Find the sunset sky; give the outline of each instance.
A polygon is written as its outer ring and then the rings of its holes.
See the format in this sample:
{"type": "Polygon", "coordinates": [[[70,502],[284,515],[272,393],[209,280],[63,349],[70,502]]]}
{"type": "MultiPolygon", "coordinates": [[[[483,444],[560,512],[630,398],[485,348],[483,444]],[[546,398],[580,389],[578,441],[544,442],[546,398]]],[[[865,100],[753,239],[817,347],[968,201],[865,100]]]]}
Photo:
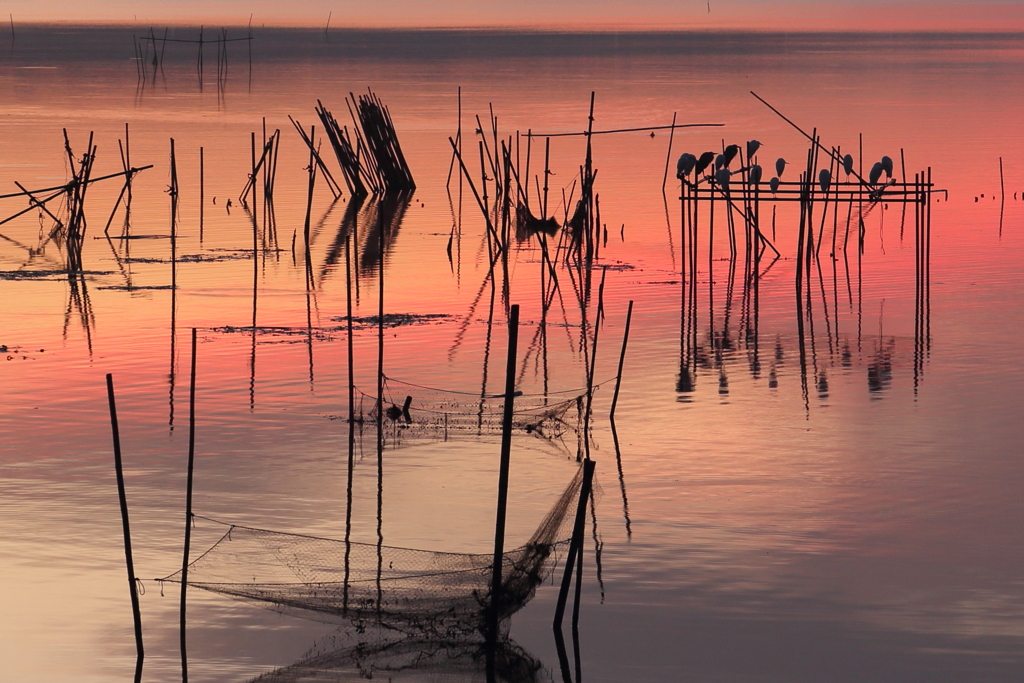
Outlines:
{"type": "Polygon", "coordinates": [[[330,13],[332,26],[380,27],[507,26],[553,29],[709,29],[824,30],[1024,30],[1024,0],[992,2],[897,0],[718,0],[634,0],[614,2],[610,0],[525,0],[515,3],[469,0],[430,2],[423,0],[309,0],[300,3],[275,0],[177,0],[169,3],[152,0],[91,0],[86,2],[19,0],[2,0],[0,12],[12,15],[15,22],[130,22],[197,23],[237,25],[248,23],[251,14],[254,25],[324,26],[330,13]]]}

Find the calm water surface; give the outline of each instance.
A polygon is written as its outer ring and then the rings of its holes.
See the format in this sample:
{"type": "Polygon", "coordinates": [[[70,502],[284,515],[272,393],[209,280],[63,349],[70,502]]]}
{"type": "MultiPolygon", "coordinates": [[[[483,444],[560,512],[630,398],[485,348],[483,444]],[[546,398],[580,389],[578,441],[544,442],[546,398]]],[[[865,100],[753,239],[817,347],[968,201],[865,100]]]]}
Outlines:
{"type": "MultiPolygon", "coordinates": [[[[56,185],[67,180],[62,127],[79,155],[94,130],[99,174],[120,171],[117,142],[130,124],[132,162],[155,165],[135,182],[131,234],[157,237],[112,243],[99,239],[120,186],[100,183],[89,192],[85,287],[69,287],[57,246],[34,250],[45,222],[32,212],[0,228],[0,458],[0,652],[3,681],[126,681],[134,656],[103,376],[112,371],[117,385],[138,575],[146,579],[142,607],[147,647],[145,681],[178,679],[177,592],[152,581],[180,564],[187,435],[188,328],[199,328],[196,512],[271,529],[339,537],[344,534],[347,436],[346,412],[345,261],[336,241],[348,201],[334,203],[322,184],[314,197],[310,257],[317,287],[307,298],[302,240],[307,156],[287,116],[310,126],[317,97],[342,118],[345,94],[371,87],[388,104],[418,186],[385,255],[387,311],[448,316],[388,330],[385,365],[388,376],[462,391],[501,390],[504,314],[499,297],[489,344],[484,224],[467,194],[445,192],[460,86],[466,143],[492,103],[501,133],[582,131],[593,90],[597,129],[689,123],[725,123],[676,133],[672,156],[759,139],[763,165],[785,156],[793,180],[807,153],[804,138],[748,94],[753,89],[806,129],[857,157],[862,132],[865,169],[886,153],[912,173],[929,167],[948,197],[932,205],[931,346],[915,372],[914,232],[896,204],[869,213],[858,287],[855,247],[824,259],[813,336],[813,370],[806,393],[801,380],[794,289],[797,215],[792,205],[777,206],[776,241],[783,256],[761,280],[758,342],[740,335],[742,274],[730,301],[727,236],[717,230],[709,275],[706,240],[700,248],[698,339],[703,353],[691,391],[680,391],[680,229],[677,185],[661,188],[669,136],[634,133],[595,138],[596,187],[608,238],[599,261],[609,266],[596,376],[614,376],[628,299],[636,307],[617,420],[622,478],[607,417],[610,386],[596,393],[593,451],[602,492],[589,532],[580,641],[584,678],[590,681],[1010,681],[1024,675],[1024,529],[1021,384],[1024,192],[1024,41],[1018,37],[706,35],[566,36],[493,34],[257,32],[250,80],[246,48],[231,44],[225,88],[216,87],[216,50],[209,47],[201,90],[192,46],[169,45],[163,74],[139,84],[129,30],[26,29],[0,58],[0,191],[56,185]],[[267,130],[282,129],[276,198],[278,249],[256,256],[258,336],[248,334],[253,304],[252,224],[236,202],[265,116],[267,130]],[[169,139],[174,137],[181,190],[176,294],[171,302],[169,139]],[[206,204],[199,238],[199,148],[204,148],[206,204]],[[603,543],[598,583],[593,538],[603,543]]],[[[487,440],[403,447],[385,453],[383,533],[388,545],[486,553],[491,535],[498,442],[487,440]]],[[[194,680],[245,680],[294,661],[331,628],[197,591],[190,593],[190,672],[194,680]]],[[[514,443],[509,535],[523,541],[576,469],[576,447],[523,436],[514,443]]],[[[510,258],[511,301],[523,307],[521,389],[538,392],[545,381],[533,340],[540,318],[537,249],[524,241],[510,258]]],[[[570,291],[549,336],[549,387],[574,390],[586,382],[577,346],[579,314],[570,291]]],[[[547,585],[513,621],[512,637],[558,678],[550,624],[556,588],[547,585]]],[[[376,458],[371,448],[355,464],[353,539],[376,541],[376,458]]],[[[552,203],[557,216],[583,161],[583,138],[552,138],[552,203]]],[[[367,328],[355,335],[357,383],[373,394],[377,336],[367,328]]],[[[377,266],[368,261],[358,282],[358,315],[375,314],[377,266]]],[[[216,540],[219,528],[199,522],[192,549],[216,540]]],[[[21,199],[0,201],[4,217],[25,207],[21,199]]]]}

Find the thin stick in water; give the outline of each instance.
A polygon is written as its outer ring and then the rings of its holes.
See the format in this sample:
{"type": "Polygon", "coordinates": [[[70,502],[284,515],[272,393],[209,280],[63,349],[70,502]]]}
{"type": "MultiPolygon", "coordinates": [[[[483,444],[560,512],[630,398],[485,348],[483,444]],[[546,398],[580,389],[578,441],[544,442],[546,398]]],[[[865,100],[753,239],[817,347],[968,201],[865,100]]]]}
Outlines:
{"type": "Polygon", "coordinates": [[[619,395],[624,363],[629,335],[634,300],[630,300],[628,306],[622,345],[620,355],[614,392],[610,410],[609,418],[613,421],[619,395]]]}
{"type": "Polygon", "coordinates": [[[189,559],[190,553],[190,535],[192,523],[193,480],[195,445],[195,398],[196,376],[197,338],[196,328],[192,328],[191,335],[191,376],[189,400],[189,439],[186,488],[186,508],[183,559],[181,575],[180,614],[180,643],[183,683],[187,683],[186,612],[186,601],[189,559]]]}
{"type": "Polygon", "coordinates": [[[137,587],[137,579],[134,571],[131,542],[129,515],[127,505],[123,473],[120,442],[114,390],[112,375],[108,373],[106,377],[113,443],[116,475],[122,521],[127,572],[134,620],[134,626],[137,651],[137,658],[134,682],[141,683],[144,654],[141,617],[137,587]]]}

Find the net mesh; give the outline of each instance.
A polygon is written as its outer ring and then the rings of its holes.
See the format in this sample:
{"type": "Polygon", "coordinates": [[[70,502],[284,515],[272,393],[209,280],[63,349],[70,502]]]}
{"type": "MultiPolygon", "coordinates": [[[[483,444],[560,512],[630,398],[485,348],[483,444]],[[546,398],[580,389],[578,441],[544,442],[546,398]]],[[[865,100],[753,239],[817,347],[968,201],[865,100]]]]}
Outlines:
{"type": "MultiPolygon", "coordinates": [[[[464,638],[481,632],[492,600],[490,587],[494,555],[437,552],[315,537],[228,524],[226,532],[214,545],[188,566],[188,585],[237,598],[258,602],[277,610],[328,622],[347,621],[356,624],[374,624],[413,635],[447,639],[464,638]]],[[[532,598],[538,586],[549,576],[560,551],[568,545],[570,511],[579,494],[582,476],[579,471],[545,516],[527,543],[504,554],[497,612],[503,623],[532,598]]],[[[181,583],[182,574],[180,570],[160,580],[181,583]]]]}
{"type": "MultiPolygon", "coordinates": [[[[433,388],[386,377],[384,386],[382,423],[385,442],[390,448],[427,441],[467,440],[500,434],[502,429],[504,398],[502,394],[460,392],[433,388]]],[[[526,434],[563,446],[566,438],[579,440],[583,430],[586,389],[535,395],[517,394],[514,400],[512,429],[514,433],[526,434]]],[[[377,396],[360,391],[362,404],[370,407],[363,422],[377,422],[377,396]]]]}
{"type": "Polygon", "coordinates": [[[476,642],[423,640],[417,638],[399,637],[373,630],[361,632],[341,631],[323,637],[299,660],[291,665],[265,673],[253,679],[252,683],[297,683],[309,681],[359,681],[371,679],[463,683],[483,683],[492,680],[508,683],[531,683],[552,678],[542,676],[542,664],[511,640],[500,640],[494,648],[494,679],[488,679],[486,664],[487,651],[484,644],[476,642]]]}

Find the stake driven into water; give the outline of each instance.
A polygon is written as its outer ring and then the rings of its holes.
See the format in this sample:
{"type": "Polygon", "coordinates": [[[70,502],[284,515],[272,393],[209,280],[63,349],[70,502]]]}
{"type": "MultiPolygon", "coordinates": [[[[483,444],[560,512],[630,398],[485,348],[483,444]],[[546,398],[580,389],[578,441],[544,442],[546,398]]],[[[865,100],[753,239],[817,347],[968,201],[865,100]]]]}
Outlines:
{"type": "Polygon", "coordinates": [[[519,317],[519,305],[515,304],[510,307],[508,326],[508,349],[504,398],[497,506],[491,589],[491,602],[488,623],[488,637],[493,645],[497,640],[500,608],[500,592],[501,588],[509,472],[515,383],[519,317]]]}
{"type": "Polygon", "coordinates": [[[616,382],[610,409],[609,417],[613,422],[619,394],[629,334],[632,314],[634,301],[630,300],[628,304],[627,314],[624,329],[623,339],[616,378],[616,382]]]}
{"type": "Polygon", "coordinates": [[[560,631],[569,592],[572,582],[573,572],[577,564],[577,554],[582,552],[585,527],[587,502],[591,494],[593,475],[596,463],[588,458],[583,461],[583,473],[572,537],[565,562],[565,566],[553,623],[554,630],[560,631]]]}
{"type": "Polygon", "coordinates": [[[129,515],[127,505],[123,473],[118,424],[112,375],[108,373],[106,379],[111,423],[116,475],[122,521],[127,573],[134,620],[134,627],[137,652],[137,658],[134,682],[141,683],[144,653],[141,618],[137,587],[137,579],[134,571],[131,542],[129,515]]]}
{"type": "Polygon", "coordinates": [[[190,534],[192,523],[193,479],[195,444],[195,399],[196,377],[197,337],[196,327],[191,330],[191,375],[189,399],[189,436],[186,493],[186,509],[180,602],[180,645],[183,683],[187,683],[186,612],[186,597],[190,548],[190,534]]]}

